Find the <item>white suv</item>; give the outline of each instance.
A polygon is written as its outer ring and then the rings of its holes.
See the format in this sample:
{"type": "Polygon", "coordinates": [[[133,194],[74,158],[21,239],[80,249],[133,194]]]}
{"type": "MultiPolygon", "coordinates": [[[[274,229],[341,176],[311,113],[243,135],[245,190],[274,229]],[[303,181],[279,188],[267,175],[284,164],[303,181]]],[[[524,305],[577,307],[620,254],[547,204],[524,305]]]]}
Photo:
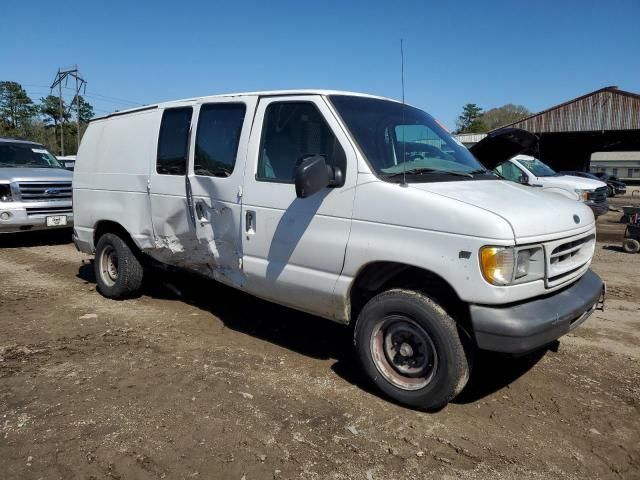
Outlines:
{"type": "Polygon", "coordinates": [[[347,92],[307,90],[233,94],[174,101],[93,119],[83,137],[74,172],[75,243],[81,251],[93,254],[99,292],[110,298],[125,298],[139,293],[150,259],[193,271],[268,300],[345,324],[355,323],[354,344],[365,372],[380,389],[398,402],[421,408],[440,408],[461,391],[469,376],[471,358],[477,348],[518,354],[543,347],[582,323],[596,307],[603,292],[603,281],[589,269],[595,245],[595,222],[591,210],[579,202],[552,196],[503,180],[484,167],[425,112],[392,100],[347,92]]]}

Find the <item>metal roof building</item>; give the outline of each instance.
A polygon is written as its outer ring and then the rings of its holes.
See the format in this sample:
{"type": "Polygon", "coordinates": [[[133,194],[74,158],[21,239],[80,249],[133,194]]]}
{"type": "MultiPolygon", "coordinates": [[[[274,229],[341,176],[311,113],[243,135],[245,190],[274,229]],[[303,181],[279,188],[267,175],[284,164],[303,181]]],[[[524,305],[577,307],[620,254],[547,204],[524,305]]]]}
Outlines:
{"type": "Polygon", "coordinates": [[[596,152],[627,151],[640,151],[640,94],[620,90],[614,86],[609,86],[552,107],[505,126],[525,129],[540,136],[539,151],[530,153],[537,155],[545,162],[558,170],[588,170],[591,155],[596,152]]]}

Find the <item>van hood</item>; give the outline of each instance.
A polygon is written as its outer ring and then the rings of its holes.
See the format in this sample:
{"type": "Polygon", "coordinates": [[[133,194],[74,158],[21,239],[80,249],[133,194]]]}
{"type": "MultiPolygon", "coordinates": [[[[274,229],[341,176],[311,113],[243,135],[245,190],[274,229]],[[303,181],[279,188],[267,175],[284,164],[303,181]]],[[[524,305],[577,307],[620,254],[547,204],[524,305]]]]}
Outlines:
{"type": "Polygon", "coordinates": [[[471,152],[487,169],[492,170],[499,165],[517,155],[525,152],[535,147],[538,142],[538,137],[532,133],[522,129],[514,128],[502,128],[488,133],[484,139],[469,148],[471,152]]]}
{"type": "Polygon", "coordinates": [[[516,243],[525,243],[567,236],[579,229],[585,229],[594,224],[594,217],[591,209],[580,202],[552,194],[542,192],[537,189],[502,180],[477,180],[473,181],[421,183],[410,183],[410,187],[451,198],[491,212],[507,221],[511,225],[516,243]]]}
{"type": "Polygon", "coordinates": [[[544,182],[544,187],[560,186],[568,188],[566,189],[571,189],[594,190],[598,188],[606,187],[606,183],[596,180],[587,178],[568,175],[559,175],[561,176],[540,177],[536,177],[537,181],[544,182]]]}
{"type": "Polygon", "coordinates": [[[73,177],[73,173],[65,169],[57,168],[0,168],[0,181],[9,182],[43,181],[71,181],[73,177]]]}

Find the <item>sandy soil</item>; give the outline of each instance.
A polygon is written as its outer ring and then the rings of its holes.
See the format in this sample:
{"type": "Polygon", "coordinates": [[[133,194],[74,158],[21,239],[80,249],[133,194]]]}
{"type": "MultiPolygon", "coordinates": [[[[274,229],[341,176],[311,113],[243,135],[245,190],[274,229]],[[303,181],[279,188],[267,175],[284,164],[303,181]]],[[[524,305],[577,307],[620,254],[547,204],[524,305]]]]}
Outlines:
{"type": "Polygon", "coordinates": [[[640,257],[622,253],[619,241],[598,244],[593,268],[608,281],[608,305],[549,351],[517,359],[487,354],[478,359],[470,384],[459,398],[437,414],[404,409],[379,396],[360,374],[351,352],[348,328],[270,304],[210,282],[184,275],[157,274],[140,299],[118,302],[105,299],[96,292],[90,258],[75,251],[66,235],[35,235],[0,238],[0,477],[4,479],[213,478],[244,480],[298,478],[312,479],[519,478],[640,478],[640,257]]]}

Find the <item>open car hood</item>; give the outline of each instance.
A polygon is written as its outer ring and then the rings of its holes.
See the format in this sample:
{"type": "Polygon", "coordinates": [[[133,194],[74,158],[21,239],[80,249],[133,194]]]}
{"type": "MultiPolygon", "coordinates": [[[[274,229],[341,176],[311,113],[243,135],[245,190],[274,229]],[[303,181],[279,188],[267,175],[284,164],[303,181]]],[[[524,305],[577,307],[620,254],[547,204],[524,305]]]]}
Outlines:
{"type": "Polygon", "coordinates": [[[517,155],[525,152],[537,145],[538,141],[538,137],[534,134],[522,129],[506,127],[488,133],[486,138],[469,148],[472,154],[487,168],[491,170],[500,164],[517,155]]]}

